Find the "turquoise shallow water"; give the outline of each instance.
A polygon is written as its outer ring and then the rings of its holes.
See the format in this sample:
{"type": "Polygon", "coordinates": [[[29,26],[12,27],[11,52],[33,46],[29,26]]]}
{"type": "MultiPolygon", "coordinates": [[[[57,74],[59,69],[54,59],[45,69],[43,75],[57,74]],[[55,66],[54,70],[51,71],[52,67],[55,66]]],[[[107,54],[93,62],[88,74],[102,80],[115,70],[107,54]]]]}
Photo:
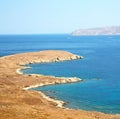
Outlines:
{"type": "Polygon", "coordinates": [[[0,36],[0,56],[3,56],[16,53],[36,51],[47,50],[51,49],[54,50],[65,50],[76,54],[84,56],[85,58],[81,60],[68,61],[56,63],[31,64],[32,69],[22,70],[26,73],[33,73],[59,76],[70,77],[74,76],[82,78],[84,81],[82,82],[69,84],[55,85],[48,86],[35,88],[34,90],[41,90],[47,94],[63,101],[67,102],[66,107],[78,109],[90,110],[99,111],[107,113],[120,113],[120,36],[84,36],[78,37],[67,35],[19,35],[15,35],[11,36],[7,35],[8,36],[0,36]]]}
{"type": "Polygon", "coordinates": [[[84,81],[79,83],[67,84],[47,86],[40,88],[40,87],[33,89],[36,90],[41,90],[47,94],[47,95],[52,96],[55,98],[65,101],[67,103],[66,107],[78,109],[90,110],[99,111],[107,113],[120,113],[120,51],[120,37],[116,36],[110,37],[105,36],[103,37],[97,36],[95,37],[77,37],[77,39],[71,38],[71,44],[67,46],[70,46],[75,47],[73,51],[75,53],[79,55],[83,55],[85,58],[81,60],[68,61],[56,63],[31,64],[31,69],[24,70],[24,73],[34,73],[48,75],[60,76],[69,77],[78,77],[83,79],[84,81]]]}

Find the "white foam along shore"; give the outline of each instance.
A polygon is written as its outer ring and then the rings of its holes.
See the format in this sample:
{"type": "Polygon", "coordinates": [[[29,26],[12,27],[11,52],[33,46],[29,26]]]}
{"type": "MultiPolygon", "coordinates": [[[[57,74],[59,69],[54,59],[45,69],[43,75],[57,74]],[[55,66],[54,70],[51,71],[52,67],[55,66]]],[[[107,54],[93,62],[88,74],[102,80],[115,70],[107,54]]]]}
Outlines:
{"type": "MultiPolygon", "coordinates": [[[[58,78],[62,80],[51,82],[53,83],[45,82],[47,83],[42,83],[34,85],[28,86],[23,88],[24,90],[28,90],[34,88],[45,86],[50,85],[62,84],[69,83],[73,83],[82,81],[82,79],[75,77],[60,77],[50,76],[48,77],[58,78]]],[[[39,93],[40,93],[43,98],[47,100],[56,104],[56,107],[62,108],[66,108],[64,106],[66,103],[63,101],[52,98],[46,95],[42,92],[40,91],[36,91],[39,93]]],[[[24,73],[20,71],[22,69],[18,69],[17,72],[17,73],[25,75],[24,74],[24,73]]],[[[42,76],[40,75],[45,76],[41,74],[39,74],[41,75],[37,74],[29,74],[32,76],[42,76]]]]}
{"type": "MultiPolygon", "coordinates": [[[[73,56],[67,59],[61,59],[57,58],[53,60],[49,61],[48,60],[46,61],[38,61],[40,60],[36,61],[30,62],[26,64],[27,63],[23,63],[21,68],[20,68],[15,71],[19,74],[23,74],[24,73],[20,70],[31,68],[32,67],[26,66],[24,66],[28,64],[39,63],[45,63],[58,62],[66,61],[79,59],[83,59],[85,57],[77,55],[73,55],[73,56]]],[[[39,76],[44,74],[32,74],[30,75],[34,75],[39,76]]],[[[9,56],[5,56],[2,58],[13,56],[15,55],[11,55],[9,56]]]]}
{"type": "MultiPolygon", "coordinates": [[[[65,102],[60,100],[54,99],[46,95],[42,92],[41,91],[37,91],[43,98],[47,100],[56,104],[56,107],[63,108],[65,107],[63,107],[65,103],[65,102]]],[[[43,86],[48,85],[52,85],[54,83],[48,83],[44,84],[42,83],[40,84],[34,85],[27,87],[23,88],[24,90],[28,90],[34,88],[43,86]]]]}
{"type": "Polygon", "coordinates": [[[16,70],[16,73],[19,74],[25,74],[20,70],[31,68],[31,67],[26,66],[28,67],[23,66],[23,67],[16,70]]]}
{"type": "MultiPolygon", "coordinates": [[[[25,90],[27,90],[38,87],[49,85],[61,84],[70,83],[78,82],[82,81],[82,79],[75,77],[60,77],[50,76],[48,77],[58,78],[56,79],[60,79],[62,80],[52,82],[52,83],[47,82],[34,85],[29,86],[22,88],[25,90]]],[[[49,101],[54,102],[52,103],[56,103],[57,107],[64,108],[63,106],[65,105],[65,102],[58,100],[52,98],[46,95],[40,91],[39,92],[42,96],[43,98],[48,100],[49,101]]],[[[84,57],[76,55],[75,56],[69,59],[62,60],[64,59],[52,61],[46,61],[48,62],[44,61],[47,63],[52,62],[58,62],[62,61],[71,60],[80,59],[84,57]]],[[[27,66],[28,67],[24,66],[25,65],[27,64],[23,64],[23,66],[15,71],[19,74],[24,75],[25,75],[21,70],[24,69],[31,68],[27,66]]],[[[36,76],[42,76],[40,75],[44,76],[46,75],[40,74],[28,74],[26,75],[36,76]]],[[[28,64],[32,64],[30,63],[32,62],[28,63],[28,64]]],[[[40,60],[39,63],[41,63],[40,60]]]]}
{"type": "MultiPolygon", "coordinates": [[[[31,86],[28,86],[23,88],[24,90],[27,90],[32,88],[37,88],[37,87],[47,86],[47,85],[66,84],[66,83],[75,83],[75,82],[79,82],[82,81],[82,79],[76,77],[55,77],[55,78],[63,79],[59,81],[54,81],[55,82],[49,83],[49,82],[46,82],[46,83],[40,83],[41,84],[31,85],[31,86]]],[[[32,75],[32,74],[31,74],[32,75]]],[[[34,75],[35,75],[35,74],[34,75]]],[[[38,76],[38,75],[37,75],[38,76]]],[[[50,77],[51,77],[51,76],[50,77]]],[[[53,76],[54,77],[54,76],[53,76]]]]}
{"type": "Polygon", "coordinates": [[[63,108],[65,107],[63,107],[66,103],[63,101],[62,101],[55,99],[51,98],[48,96],[47,96],[43,93],[39,91],[39,92],[43,98],[47,100],[56,104],[56,107],[63,108]]]}
{"type": "MultiPolygon", "coordinates": [[[[39,91],[37,92],[40,93],[43,98],[47,100],[56,104],[56,107],[62,108],[66,108],[64,106],[66,103],[63,101],[52,98],[44,94],[43,92],[39,91]]],[[[71,77],[67,78],[63,77],[59,77],[64,80],[61,80],[63,81],[57,82],[57,84],[59,84],[72,83],[82,81],[82,79],[75,77],[71,77]]],[[[33,85],[26,87],[22,88],[25,90],[28,90],[34,88],[45,86],[50,85],[55,85],[56,83],[56,82],[48,83],[47,81],[46,83],[42,83],[34,85],[33,85]]],[[[57,76],[56,78],[58,78],[57,76]]]]}

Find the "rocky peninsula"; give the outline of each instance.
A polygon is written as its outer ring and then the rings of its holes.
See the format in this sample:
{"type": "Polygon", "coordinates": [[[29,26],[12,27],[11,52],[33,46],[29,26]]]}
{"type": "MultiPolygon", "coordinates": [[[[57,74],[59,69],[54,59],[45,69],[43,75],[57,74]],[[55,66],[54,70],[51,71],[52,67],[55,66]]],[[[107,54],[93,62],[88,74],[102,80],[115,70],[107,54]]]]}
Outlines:
{"type": "Polygon", "coordinates": [[[28,68],[23,65],[32,63],[51,62],[56,62],[68,60],[74,60],[84,58],[81,56],[75,55],[71,53],[63,51],[59,51],[49,50],[47,51],[35,52],[18,54],[6,56],[0,58],[0,118],[3,119],[120,119],[120,115],[113,115],[96,112],[85,111],[81,110],[67,109],[63,107],[64,103],[63,101],[55,100],[49,97],[48,97],[41,92],[34,91],[32,90],[27,90],[30,88],[40,86],[57,84],[64,83],[69,83],[74,82],[81,81],[81,79],[75,77],[73,78],[69,78],[49,76],[30,74],[32,75],[22,74],[20,71],[21,69],[26,68],[28,68]]]}

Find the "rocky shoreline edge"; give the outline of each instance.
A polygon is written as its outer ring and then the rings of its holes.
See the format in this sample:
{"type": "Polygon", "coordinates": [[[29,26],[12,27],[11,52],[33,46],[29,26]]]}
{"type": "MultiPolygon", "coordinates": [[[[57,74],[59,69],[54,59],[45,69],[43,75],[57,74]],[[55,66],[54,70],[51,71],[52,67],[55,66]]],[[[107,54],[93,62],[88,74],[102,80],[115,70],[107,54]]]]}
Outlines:
{"type": "Polygon", "coordinates": [[[1,119],[7,119],[9,114],[9,119],[16,119],[20,118],[25,119],[33,118],[38,119],[58,119],[56,118],[63,119],[114,119],[120,119],[120,115],[118,114],[114,115],[110,114],[106,114],[99,112],[94,112],[81,110],[69,109],[64,108],[64,102],[50,98],[41,92],[30,90],[27,89],[32,88],[40,86],[57,84],[66,83],[76,82],[81,81],[81,80],[75,77],[76,78],[63,78],[51,76],[38,75],[34,74],[26,75],[28,74],[23,74],[20,70],[27,67],[23,66],[26,64],[37,63],[47,62],[45,63],[53,62],[57,62],[62,61],[79,59],[83,58],[83,57],[64,51],[51,50],[47,50],[47,51],[34,52],[17,54],[3,57],[0,58],[0,115],[1,119]]]}
{"type": "MultiPolygon", "coordinates": [[[[22,88],[25,90],[27,90],[39,87],[51,85],[65,84],[68,83],[73,83],[82,81],[82,79],[75,77],[68,77],[70,78],[66,77],[68,78],[64,77],[59,77],[59,78],[63,80],[59,82],[47,83],[42,83],[34,85],[33,85],[26,87],[22,88]]],[[[41,91],[37,91],[42,95],[43,98],[54,103],[56,103],[56,107],[62,108],[66,108],[63,106],[66,105],[66,102],[56,99],[55,99],[52,97],[50,97],[46,95],[41,91]]],[[[34,74],[33,74],[34,76],[36,75],[34,74]]],[[[57,78],[58,78],[58,77],[54,77],[57,78]]],[[[68,109],[67,107],[66,109],[68,109]]]]}
{"type": "MultiPolygon", "coordinates": [[[[60,81],[56,82],[56,81],[51,83],[47,82],[46,83],[42,83],[34,85],[28,86],[27,88],[27,86],[22,89],[27,90],[34,88],[45,86],[52,85],[60,84],[73,83],[82,81],[83,80],[77,77],[62,77],[48,76],[51,77],[61,79],[60,81]]],[[[62,59],[58,58],[58,57],[50,61],[39,61],[35,62],[35,61],[27,63],[30,64],[37,63],[41,63],[45,62],[43,63],[59,62],[63,61],[70,60],[82,59],[83,57],[84,56],[73,55],[73,56],[67,59],[62,59]]],[[[44,94],[43,92],[39,91],[38,91],[42,96],[43,98],[54,103],[56,103],[56,107],[62,108],[66,108],[63,106],[67,103],[66,102],[59,100],[55,99],[52,97],[50,97],[44,94]]],[[[17,73],[19,74],[33,76],[38,76],[36,77],[42,76],[46,76],[42,74],[25,74],[21,71],[24,69],[32,68],[28,66],[27,67],[25,66],[24,65],[28,65],[26,64],[22,65],[24,66],[21,68],[16,70],[17,73]]],[[[66,109],[68,109],[67,107],[66,109]]]]}

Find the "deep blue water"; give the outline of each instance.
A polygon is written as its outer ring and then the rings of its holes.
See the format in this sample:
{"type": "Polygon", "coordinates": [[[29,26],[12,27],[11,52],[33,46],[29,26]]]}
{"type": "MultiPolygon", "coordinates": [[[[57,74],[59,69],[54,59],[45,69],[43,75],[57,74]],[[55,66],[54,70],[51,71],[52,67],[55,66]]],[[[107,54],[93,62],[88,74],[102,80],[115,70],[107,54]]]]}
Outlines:
{"type": "Polygon", "coordinates": [[[90,110],[99,111],[107,113],[120,113],[120,36],[81,36],[77,37],[68,35],[28,35],[18,36],[0,36],[0,56],[2,56],[16,53],[36,51],[52,49],[56,50],[64,50],[80,55],[84,56],[84,59],[80,60],[68,61],[56,63],[31,64],[32,69],[22,70],[26,73],[34,73],[41,74],[58,76],[71,77],[75,76],[83,79],[83,82],[69,84],[55,85],[47,86],[40,88],[36,88],[33,90],[41,90],[47,94],[63,101],[67,102],[66,107],[78,109],[90,110]]]}

